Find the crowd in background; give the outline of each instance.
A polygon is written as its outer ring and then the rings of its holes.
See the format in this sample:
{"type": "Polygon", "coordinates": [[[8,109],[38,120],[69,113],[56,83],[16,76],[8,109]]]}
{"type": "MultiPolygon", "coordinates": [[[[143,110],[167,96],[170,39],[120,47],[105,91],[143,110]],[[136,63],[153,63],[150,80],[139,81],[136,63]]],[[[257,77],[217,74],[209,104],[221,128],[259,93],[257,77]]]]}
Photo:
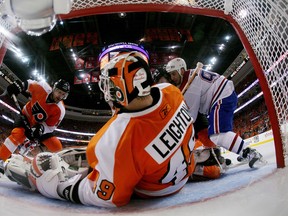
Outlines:
{"type": "Polygon", "coordinates": [[[234,119],[234,131],[238,133],[242,138],[246,139],[248,138],[264,132],[271,129],[271,125],[268,114],[266,106],[263,99],[261,99],[250,106],[244,111],[240,112],[239,114],[235,114],[234,119]]]}
{"type": "MultiPolygon", "coordinates": [[[[242,110],[234,114],[234,131],[238,133],[242,138],[246,139],[248,138],[264,132],[271,129],[271,125],[267,109],[263,96],[261,96],[242,110]]],[[[261,89],[259,83],[254,81],[258,79],[255,73],[251,73],[235,86],[235,91],[239,96],[245,89],[250,87],[253,82],[254,84],[249,91],[248,91],[242,96],[238,98],[238,107],[244,104],[260,93],[261,89]]]]}

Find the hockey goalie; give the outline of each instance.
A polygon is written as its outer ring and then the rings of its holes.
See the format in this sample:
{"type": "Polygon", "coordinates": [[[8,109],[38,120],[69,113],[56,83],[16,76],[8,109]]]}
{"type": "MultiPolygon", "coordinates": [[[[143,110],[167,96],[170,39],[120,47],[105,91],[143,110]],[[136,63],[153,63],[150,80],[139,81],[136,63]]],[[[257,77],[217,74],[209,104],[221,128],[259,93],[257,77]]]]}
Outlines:
{"type": "MultiPolygon", "coordinates": [[[[71,148],[65,149],[57,153],[44,152],[37,154],[33,159],[19,154],[13,154],[11,158],[6,161],[3,168],[4,173],[10,180],[18,183],[18,184],[31,191],[38,191],[45,196],[49,198],[57,198],[61,200],[66,200],[58,194],[58,191],[62,190],[62,195],[67,186],[66,192],[72,191],[74,190],[67,189],[73,184],[68,184],[71,182],[79,181],[88,175],[92,170],[89,166],[86,157],[86,147],[81,148],[71,148]]],[[[193,152],[195,159],[197,162],[193,174],[190,178],[190,181],[201,181],[219,178],[223,172],[224,173],[231,161],[222,157],[219,148],[206,148],[200,141],[196,141],[195,148],[193,152]]],[[[76,202],[79,200],[73,200],[73,193],[66,196],[70,198],[72,202],[76,202]]]]}

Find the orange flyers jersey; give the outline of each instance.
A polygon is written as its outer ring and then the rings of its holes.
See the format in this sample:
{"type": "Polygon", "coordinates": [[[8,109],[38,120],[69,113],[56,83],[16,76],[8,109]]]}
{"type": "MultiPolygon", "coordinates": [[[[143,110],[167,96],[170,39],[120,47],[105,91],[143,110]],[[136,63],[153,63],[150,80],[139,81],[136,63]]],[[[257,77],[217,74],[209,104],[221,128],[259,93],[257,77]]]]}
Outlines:
{"type": "Polygon", "coordinates": [[[145,110],[136,112],[126,112],[116,114],[103,126],[91,140],[87,148],[87,157],[89,164],[94,170],[85,178],[80,183],[78,192],[80,200],[83,204],[109,207],[126,205],[129,201],[131,196],[134,192],[143,197],[155,197],[164,196],[175,193],[181,189],[187,181],[194,168],[194,158],[191,153],[194,147],[194,133],[192,123],[192,119],[189,115],[181,93],[179,89],[172,85],[167,83],[162,83],[152,87],[151,94],[157,103],[145,110]]]}
{"type": "Polygon", "coordinates": [[[47,103],[46,101],[49,95],[52,91],[52,88],[45,82],[39,82],[32,80],[28,80],[27,92],[31,93],[31,98],[29,102],[24,106],[22,111],[24,115],[28,118],[31,125],[32,126],[38,123],[44,125],[44,134],[53,132],[62,120],[65,114],[65,109],[64,104],[61,100],[59,103],[47,103]]]}

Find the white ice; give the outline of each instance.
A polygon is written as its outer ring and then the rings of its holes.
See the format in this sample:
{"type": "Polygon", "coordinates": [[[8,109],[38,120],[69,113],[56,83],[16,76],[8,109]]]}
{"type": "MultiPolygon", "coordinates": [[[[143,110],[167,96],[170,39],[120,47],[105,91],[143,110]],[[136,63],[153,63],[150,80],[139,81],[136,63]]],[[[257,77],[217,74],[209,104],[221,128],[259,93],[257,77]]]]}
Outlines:
{"type": "Polygon", "coordinates": [[[129,205],[121,208],[111,209],[84,206],[63,201],[53,200],[44,197],[37,193],[28,191],[13,182],[2,176],[0,179],[0,216],[20,215],[40,216],[52,216],[61,215],[65,216],[108,215],[127,215],[131,216],[138,215],[164,215],[173,216],[178,215],[201,216],[216,215],[225,216],[274,216],[288,216],[288,168],[277,169],[273,142],[254,147],[265,157],[269,164],[257,169],[250,169],[247,164],[238,164],[236,160],[236,155],[232,153],[223,154],[226,157],[232,159],[233,165],[221,178],[216,180],[198,183],[188,183],[181,192],[173,196],[161,199],[147,200],[146,201],[134,199],[129,205]]]}

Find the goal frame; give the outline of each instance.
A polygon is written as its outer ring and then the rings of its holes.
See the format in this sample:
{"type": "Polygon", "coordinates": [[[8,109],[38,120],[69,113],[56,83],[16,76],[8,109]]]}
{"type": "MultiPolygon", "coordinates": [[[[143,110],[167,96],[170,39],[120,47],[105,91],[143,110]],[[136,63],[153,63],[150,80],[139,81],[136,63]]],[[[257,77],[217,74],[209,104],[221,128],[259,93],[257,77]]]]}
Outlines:
{"type": "Polygon", "coordinates": [[[66,15],[62,15],[61,18],[63,20],[92,15],[113,13],[122,12],[170,12],[191,14],[208,16],[210,17],[221,18],[227,21],[232,25],[248,54],[256,74],[259,81],[260,86],[263,92],[264,98],[267,108],[269,117],[271,124],[274,140],[277,167],[281,168],[285,167],[285,162],[284,158],[283,149],[282,139],[279,126],[280,125],[274,105],[272,96],[270,91],[269,86],[262,68],[245,34],[235,19],[224,11],[212,9],[198,8],[193,8],[185,6],[156,4],[145,4],[145,8],[140,4],[132,4],[126,5],[115,5],[83,9],[79,10],[75,10],[66,15]]]}
{"type": "MultiPolygon", "coordinates": [[[[265,74],[267,68],[260,57],[264,52],[256,53],[257,49],[256,44],[248,40],[247,34],[232,13],[236,4],[249,8],[250,3],[256,4],[257,9],[264,14],[260,9],[265,4],[264,9],[270,9],[273,13],[269,20],[266,20],[265,27],[269,28],[270,21],[275,17],[283,23],[287,22],[287,18],[285,18],[285,10],[281,8],[281,4],[285,6],[285,0],[280,0],[276,3],[272,0],[264,0],[257,4],[251,0],[240,0],[236,1],[230,0],[159,0],[116,0],[112,1],[102,0],[74,0],[72,6],[72,11],[65,15],[58,16],[58,19],[64,20],[69,19],[93,15],[105,14],[123,12],[168,12],[181,13],[206,16],[224,19],[230,23],[236,32],[244,47],[250,59],[253,66],[261,87],[271,124],[274,140],[277,167],[281,168],[285,167],[285,160],[288,136],[281,131],[281,125],[285,120],[288,125],[288,119],[286,111],[283,118],[280,112],[282,111],[281,102],[277,101],[272,91],[273,85],[273,80],[269,80],[265,74]]],[[[282,48],[280,52],[285,60],[288,55],[288,44],[281,44],[277,46],[282,48]]],[[[6,52],[5,40],[0,42],[3,44],[0,48],[0,65],[2,64],[4,56],[6,52]]],[[[269,68],[273,68],[278,60],[273,60],[270,55],[269,68]]],[[[277,68],[280,75],[283,67],[285,71],[286,62],[282,64],[282,68],[277,68]]],[[[288,99],[284,100],[284,110],[288,103],[288,99]]],[[[282,33],[279,39],[286,40],[287,35],[284,35],[281,39],[282,33]]],[[[262,38],[266,39],[266,32],[262,33],[262,38]]],[[[285,86],[284,96],[288,92],[285,86]]],[[[284,31],[288,31],[287,27],[284,25],[284,31]]],[[[267,39],[271,39],[271,35],[267,35],[267,39]]],[[[277,37],[273,38],[276,44],[277,37]]],[[[258,19],[258,13],[254,16],[258,19]]],[[[1,19],[0,25],[4,25],[1,19]]],[[[281,87],[285,85],[285,80],[281,87]]],[[[275,47],[271,48],[278,48],[272,43],[275,47]]]]}

